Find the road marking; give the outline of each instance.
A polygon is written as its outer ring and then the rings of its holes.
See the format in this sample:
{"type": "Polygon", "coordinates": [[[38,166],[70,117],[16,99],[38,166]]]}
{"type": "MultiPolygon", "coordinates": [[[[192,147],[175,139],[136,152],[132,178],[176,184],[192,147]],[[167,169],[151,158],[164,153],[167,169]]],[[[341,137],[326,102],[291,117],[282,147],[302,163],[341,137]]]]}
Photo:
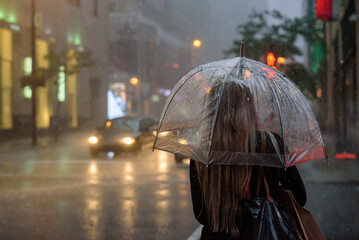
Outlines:
{"type": "Polygon", "coordinates": [[[203,225],[201,225],[186,239],[189,240],[199,240],[201,236],[201,232],[203,227],[203,225]]]}

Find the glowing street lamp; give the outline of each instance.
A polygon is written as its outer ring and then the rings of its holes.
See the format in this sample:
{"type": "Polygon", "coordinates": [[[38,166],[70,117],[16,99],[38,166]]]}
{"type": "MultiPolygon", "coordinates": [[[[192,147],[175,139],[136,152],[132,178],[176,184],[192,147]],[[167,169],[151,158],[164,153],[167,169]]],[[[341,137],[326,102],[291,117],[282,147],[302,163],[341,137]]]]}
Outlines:
{"type": "Polygon", "coordinates": [[[132,103],[134,106],[133,108],[136,114],[142,114],[143,108],[143,98],[142,93],[143,89],[142,88],[142,84],[138,78],[136,77],[132,77],[129,79],[129,83],[134,87],[131,87],[132,89],[133,96],[129,102],[131,103],[131,110],[132,108],[132,103]]]}
{"type": "Polygon", "coordinates": [[[135,87],[139,82],[138,78],[134,77],[130,79],[130,84],[134,85],[135,87]]]}
{"type": "Polygon", "coordinates": [[[197,48],[201,46],[202,44],[203,43],[199,40],[197,39],[193,41],[193,46],[197,48]]]}
{"type": "Polygon", "coordinates": [[[276,61],[276,58],[274,54],[272,53],[274,52],[269,52],[266,57],[267,65],[272,66],[274,66],[276,61]]]}
{"type": "Polygon", "coordinates": [[[278,64],[285,64],[286,63],[286,59],[283,57],[278,57],[277,60],[278,64]]]}

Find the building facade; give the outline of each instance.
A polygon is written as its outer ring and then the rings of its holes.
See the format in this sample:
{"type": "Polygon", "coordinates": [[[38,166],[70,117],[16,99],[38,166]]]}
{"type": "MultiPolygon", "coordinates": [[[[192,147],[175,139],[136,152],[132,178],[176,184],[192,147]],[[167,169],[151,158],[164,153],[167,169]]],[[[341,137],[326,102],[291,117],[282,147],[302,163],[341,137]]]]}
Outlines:
{"type": "Polygon", "coordinates": [[[333,1],[333,6],[340,13],[325,22],[326,38],[326,80],[322,83],[323,87],[322,112],[325,117],[325,129],[335,136],[335,152],[354,152],[358,153],[359,142],[357,137],[359,128],[358,107],[359,107],[358,96],[359,66],[359,57],[358,53],[359,45],[359,0],[345,0],[334,6],[335,1],[333,1]]]}
{"type": "Polygon", "coordinates": [[[110,44],[111,74],[109,86],[109,102],[116,102],[110,99],[117,99],[117,108],[108,110],[110,117],[120,116],[126,114],[143,114],[155,117],[159,117],[166,99],[174,85],[183,75],[193,67],[204,62],[200,56],[200,50],[193,47],[192,42],[195,38],[204,39],[212,39],[204,37],[206,30],[209,26],[196,9],[205,11],[208,6],[203,0],[196,3],[190,1],[149,1],[137,0],[131,1],[115,0],[112,6],[112,11],[109,16],[110,31],[110,44]],[[134,85],[129,81],[134,78],[138,79],[138,84],[134,85]],[[194,7],[201,3],[202,7],[194,7]]]}
{"type": "Polygon", "coordinates": [[[31,119],[31,108],[32,88],[21,81],[24,76],[28,76],[32,74],[31,43],[31,2],[35,2],[36,50],[37,73],[42,70],[50,72],[51,68],[55,66],[59,69],[54,71],[53,75],[46,78],[41,86],[37,87],[36,97],[37,103],[36,121],[38,129],[48,131],[54,123],[63,128],[75,128],[86,123],[91,124],[99,124],[106,116],[106,89],[108,77],[108,25],[109,2],[105,0],[63,0],[59,1],[53,0],[0,0],[0,53],[1,57],[0,106],[0,135],[24,135],[29,132],[31,119]],[[77,56],[87,52],[95,62],[89,67],[83,67],[72,73],[65,71],[72,66],[79,66],[77,58],[70,56],[77,56]],[[66,59],[59,65],[54,59],[50,58],[51,54],[56,56],[65,55],[66,59]]]}

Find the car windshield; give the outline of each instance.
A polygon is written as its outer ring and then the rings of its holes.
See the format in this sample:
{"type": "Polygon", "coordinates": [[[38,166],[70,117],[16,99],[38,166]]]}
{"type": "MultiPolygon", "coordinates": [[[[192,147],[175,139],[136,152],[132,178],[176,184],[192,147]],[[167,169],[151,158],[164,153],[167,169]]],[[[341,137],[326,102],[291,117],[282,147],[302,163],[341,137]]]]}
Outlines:
{"type": "Polygon", "coordinates": [[[117,119],[113,120],[106,122],[106,129],[110,130],[129,131],[138,131],[140,126],[140,121],[136,119],[117,119]]]}

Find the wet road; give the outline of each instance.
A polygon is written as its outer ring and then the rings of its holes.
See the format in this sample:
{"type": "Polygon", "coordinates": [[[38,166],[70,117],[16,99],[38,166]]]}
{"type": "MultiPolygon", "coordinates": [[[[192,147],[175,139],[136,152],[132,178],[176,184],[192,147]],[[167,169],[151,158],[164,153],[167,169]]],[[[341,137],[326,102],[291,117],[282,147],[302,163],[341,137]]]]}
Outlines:
{"type": "Polygon", "coordinates": [[[84,134],[74,134],[69,138],[64,140],[57,146],[29,148],[25,148],[20,151],[4,151],[0,153],[0,239],[140,239],[186,239],[198,226],[192,214],[188,177],[188,165],[175,163],[172,155],[158,151],[152,152],[149,146],[145,147],[138,155],[130,154],[123,154],[117,157],[109,158],[105,155],[95,159],[91,159],[87,148],[84,134]]]}
{"type": "MultiPolygon", "coordinates": [[[[4,143],[0,144],[0,239],[94,239],[179,240],[186,240],[199,225],[193,217],[188,178],[188,166],[184,164],[175,164],[172,154],[159,151],[152,152],[148,145],[138,155],[124,154],[113,158],[103,155],[97,158],[90,158],[86,140],[89,134],[83,133],[76,133],[61,137],[59,144],[48,143],[40,140],[40,146],[33,148],[25,141],[4,143]]],[[[358,173],[359,165],[358,161],[334,162],[331,166],[315,161],[298,166],[306,185],[308,199],[306,208],[310,210],[325,234],[328,240],[342,240],[359,239],[359,178],[358,173]]]]}

